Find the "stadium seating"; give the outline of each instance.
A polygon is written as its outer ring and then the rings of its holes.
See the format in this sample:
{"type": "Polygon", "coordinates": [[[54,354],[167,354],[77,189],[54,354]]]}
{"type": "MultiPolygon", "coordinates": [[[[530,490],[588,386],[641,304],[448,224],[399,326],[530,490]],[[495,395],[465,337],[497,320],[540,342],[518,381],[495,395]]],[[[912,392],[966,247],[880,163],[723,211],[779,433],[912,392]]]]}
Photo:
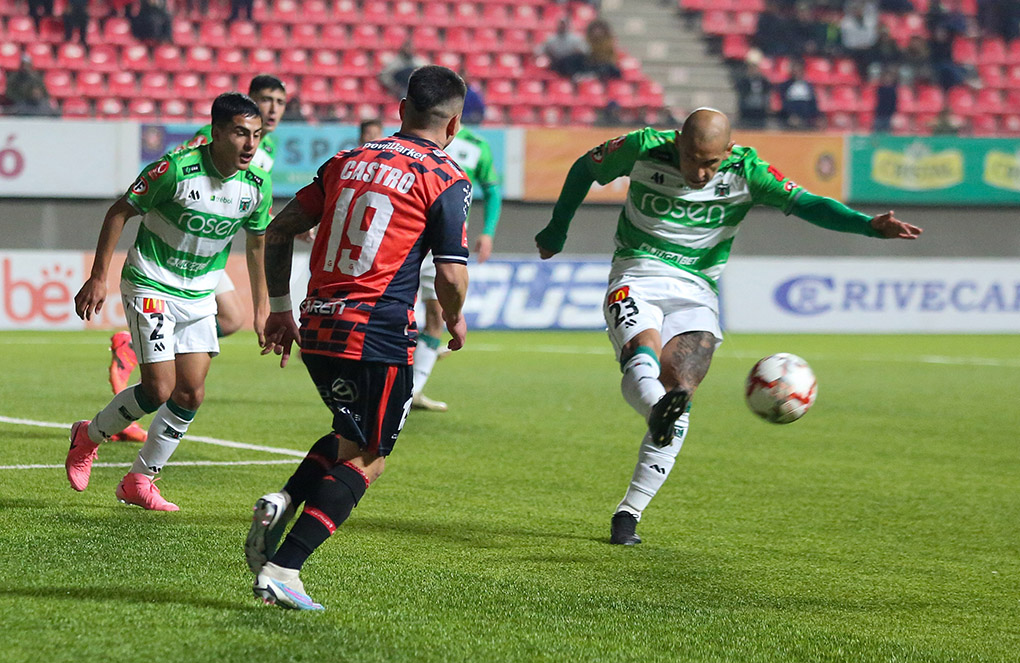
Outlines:
{"type": "MultiPolygon", "coordinates": [[[[620,52],[620,66],[624,79],[607,86],[598,81],[572,81],[558,77],[533,56],[536,46],[554,32],[560,17],[570,16],[577,31],[598,15],[590,5],[549,0],[478,0],[471,2],[420,0],[258,0],[251,20],[226,21],[229,2],[211,2],[205,15],[172,2],[171,42],[145,45],[134,39],[127,18],[104,15],[103,8],[94,8],[88,31],[88,48],[64,41],[62,18],[44,19],[38,30],[17,0],[0,0],[0,70],[16,69],[23,53],[31,54],[35,66],[44,72],[51,94],[68,117],[204,120],[213,96],[228,89],[245,89],[251,74],[273,72],[289,82],[309,120],[344,118],[355,120],[363,112],[393,112],[394,101],[374,80],[383,63],[410,38],[417,53],[464,73],[487,94],[487,123],[521,122],[526,124],[591,123],[610,98],[637,114],[663,107],[662,88],[642,74],[640,60],[620,52]],[[546,97],[547,85],[556,100],[546,97]]],[[[761,0],[725,0],[716,6],[735,15],[736,28],[745,36],[753,31],[761,0]]],[[[58,17],[64,3],[57,1],[58,17]]]]}

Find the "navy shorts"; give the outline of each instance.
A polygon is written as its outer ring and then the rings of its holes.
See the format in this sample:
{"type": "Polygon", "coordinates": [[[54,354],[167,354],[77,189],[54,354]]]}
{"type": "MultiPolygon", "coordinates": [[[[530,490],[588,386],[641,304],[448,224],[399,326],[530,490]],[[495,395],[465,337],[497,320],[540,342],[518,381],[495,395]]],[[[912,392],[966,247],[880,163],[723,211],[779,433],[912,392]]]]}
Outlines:
{"type": "Polygon", "coordinates": [[[412,366],[363,361],[303,352],[301,356],[321,398],[333,414],[333,431],[342,437],[358,444],[361,449],[384,457],[390,453],[404,424],[411,405],[413,379],[412,366]]]}

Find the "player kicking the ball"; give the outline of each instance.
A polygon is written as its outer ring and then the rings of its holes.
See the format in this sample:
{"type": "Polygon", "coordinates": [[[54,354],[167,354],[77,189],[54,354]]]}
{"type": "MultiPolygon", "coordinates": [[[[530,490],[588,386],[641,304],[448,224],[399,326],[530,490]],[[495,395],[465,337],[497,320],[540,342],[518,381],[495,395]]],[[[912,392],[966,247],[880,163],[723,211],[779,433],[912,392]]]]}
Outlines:
{"type": "Polygon", "coordinates": [[[86,490],[98,446],[146,414],[155,412],[146,440],[130,470],[116,489],[119,500],[151,510],[175,511],[179,508],[163,498],[153,482],[184,436],[204,397],[204,382],[213,356],[218,353],[214,290],[225,265],[233,236],[243,227],[247,232],[246,249],[254,310],[254,326],[261,344],[267,301],[263,263],[264,233],[269,221],[271,186],[266,172],[250,166],[261,138],[262,118],[254,101],[238,92],[219,95],[212,105],[212,143],[169,155],[146,168],[125,195],[112,205],[104,220],[90,277],[75,297],[76,313],[87,320],[106,303],[106,279],[113,251],[128,219],[138,214],[144,215],[121,275],[121,294],[133,346],[141,365],[141,383],[120,391],[93,419],[76,422],[71,428],[71,445],[65,464],[68,480],[76,491],[86,490]]]}
{"type": "Polygon", "coordinates": [[[333,414],[331,431],[316,442],[282,490],[259,498],[244,548],[249,567],[256,576],[253,593],[266,602],[293,609],[322,610],[305,592],[299,574],[305,561],[347,519],[370,485],[382,472],[410,408],[412,384],[411,362],[417,334],[413,311],[421,264],[430,249],[437,269],[436,289],[452,339],[448,345],[452,351],[463,346],[467,326],[461,312],[468,282],[466,224],[472,189],[465,175],[443,150],[457,134],[467,86],[454,71],[438,66],[424,66],[411,74],[406,97],[400,104],[401,130],[396,134],[337,154],[319,168],[318,174],[273,221],[267,234],[266,269],[271,308],[263,352],[282,353],[281,367],[286,365],[293,342],[299,341],[302,359],[324,402],[333,414]],[[293,318],[289,288],[293,238],[319,224],[310,259],[311,279],[301,308],[300,331],[293,318]],[[303,511],[277,550],[284,528],[302,503],[303,511]]]}
{"type": "Polygon", "coordinates": [[[725,265],[740,222],[754,204],[766,204],[825,228],[872,237],[916,239],[922,229],[895,219],[891,211],[871,218],[832,199],[811,194],[757,156],[753,148],[735,145],[730,138],[730,123],[724,114],[712,109],[698,109],[688,117],[680,131],[641,130],[610,140],[578,159],[569,172],[549,224],[535,237],[541,258],[548,259],[563,249],[569,225],[594,180],[604,185],[621,176],[631,177],[626,203],[620,214],[607,296],[603,304],[609,335],[621,366],[623,398],[647,421],[648,429],[641,443],[632,480],[611,521],[611,544],[631,545],[642,542],[635,530],[642,513],[668,476],[687,433],[691,397],[707,373],[714,351],[722,339],[718,310],[717,281],[725,265]]]}

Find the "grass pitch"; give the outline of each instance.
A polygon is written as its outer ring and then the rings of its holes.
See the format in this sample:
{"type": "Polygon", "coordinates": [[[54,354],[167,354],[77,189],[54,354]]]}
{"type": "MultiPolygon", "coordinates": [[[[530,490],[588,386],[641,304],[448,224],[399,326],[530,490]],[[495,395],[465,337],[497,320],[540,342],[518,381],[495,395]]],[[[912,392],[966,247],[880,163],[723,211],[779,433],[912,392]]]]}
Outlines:
{"type": "MultiPolygon", "coordinates": [[[[596,333],[470,333],[467,348],[440,363],[426,392],[451,404],[449,414],[412,412],[385,473],[349,519],[304,568],[304,584],[326,613],[296,613],[262,605],[253,598],[241,548],[255,498],[281,486],[297,461],[273,465],[168,466],[159,487],[180,513],[151,513],[117,503],[112,492],[137,450],[135,443],[103,444],[98,462],[123,465],[95,468],[88,492],[74,494],[63,475],[67,430],[0,422],[0,465],[52,465],[56,468],[0,469],[0,621],[5,629],[0,661],[108,661],[142,657],[165,663],[176,661],[1017,661],[1020,653],[1020,337],[730,336],[694,401],[691,432],[675,468],[638,528],[646,543],[629,549],[607,545],[609,519],[629,480],[644,426],[619,395],[619,373],[604,335],[596,333]],[[779,350],[801,354],[819,377],[820,399],[803,420],[775,427],[754,418],[742,404],[743,379],[755,359],[779,350]]],[[[328,428],[330,418],[299,361],[282,372],[271,358],[258,358],[250,333],[227,339],[207,381],[207,399],[188,434],[303,451],[328,428]]],[[[0,334],[0,416],[63,424],[91,416],[108,401],[106,336],[92,333],[0,334]]],[[[184,440],[174,462],[289,461],[284,455],[184,440]]]]}

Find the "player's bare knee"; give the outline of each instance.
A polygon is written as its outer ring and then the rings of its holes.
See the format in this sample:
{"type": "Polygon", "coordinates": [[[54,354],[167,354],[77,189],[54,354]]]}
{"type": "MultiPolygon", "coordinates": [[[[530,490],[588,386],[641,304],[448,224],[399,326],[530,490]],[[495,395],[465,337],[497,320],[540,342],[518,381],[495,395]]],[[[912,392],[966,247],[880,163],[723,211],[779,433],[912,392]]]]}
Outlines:
{"type": "Polygon", "coordinates": [[[191,410],[198,410],[204,399],[204,385],[192,386],[183,386],[179,385],[173,392],[172,397],[175,402],[182,407],[191,410]]]}

